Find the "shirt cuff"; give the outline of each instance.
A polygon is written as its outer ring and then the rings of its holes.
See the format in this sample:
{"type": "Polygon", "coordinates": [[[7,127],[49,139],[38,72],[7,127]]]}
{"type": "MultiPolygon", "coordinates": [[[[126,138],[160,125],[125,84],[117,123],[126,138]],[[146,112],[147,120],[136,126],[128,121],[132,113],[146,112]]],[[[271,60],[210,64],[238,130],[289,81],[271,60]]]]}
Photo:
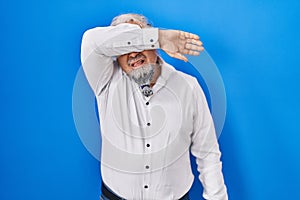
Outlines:
{"type": "Polygon", "coordinates": [[[159,48],[158,33],[158,28],[144,28],[143,30],[142,28],[143,34],[143,41],[146,48],[147,49],[151,50],[152,49],[157,49],[159,48]]]}

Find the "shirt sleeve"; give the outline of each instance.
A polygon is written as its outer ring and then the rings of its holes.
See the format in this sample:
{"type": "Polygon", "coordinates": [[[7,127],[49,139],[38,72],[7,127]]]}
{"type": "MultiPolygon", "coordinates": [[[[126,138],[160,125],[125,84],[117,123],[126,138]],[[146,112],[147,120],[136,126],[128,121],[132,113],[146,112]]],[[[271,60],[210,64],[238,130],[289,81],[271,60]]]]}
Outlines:
{"type": "Polygon", "coordinates": [[[200,173],[199,178],[204,188],[203,193],[203,197],[208,200],[228,200],[227,189],[224,183],[224,180],[222,172],[222,164],[220,160],[221,154],[218,143],[213,122],[206,100],[205,96],[201,88],[195,79],[194,90],[195,105],[194,120],[194,130],[192,136],[191,153],[196,157],[197,169],[200,173]]]}
{"type": "Polygon", "coordinates": [[[102,27],[97,27],[86,31],[83,35],[81,47],[81,60],[82,66],[88,81],[95,94],[98,95],[110,80],[113,74],[114,58],[118,56],[132,52],[140,52],[144,50],[157,49],[159,48],[158,35],[158,28],[147,28],[141,29],[138,25],[130,24],[121,24],[116,26],[102,27]]]}

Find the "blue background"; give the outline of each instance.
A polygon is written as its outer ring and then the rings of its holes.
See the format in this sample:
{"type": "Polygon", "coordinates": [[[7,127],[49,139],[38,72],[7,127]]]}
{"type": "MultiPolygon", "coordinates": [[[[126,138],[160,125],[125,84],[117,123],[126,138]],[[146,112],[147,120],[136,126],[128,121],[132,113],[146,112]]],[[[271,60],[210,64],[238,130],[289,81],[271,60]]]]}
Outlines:
{"type": "MultiPolygon", "coordinates": [[[[72,90],[75,77],[80,64],[80,43],[83,32],[91,27],[108,25],[113,16],[131,11],[144,14],[153,22],[154,26],[185,30],[199,34],[207,50],[217,65],[223,78],[227,96],[227,116],[225,126],[219,141],[222,152],[223,171],[231,200],[300,199],[300,189],[299,123],[300,106],[299,81],[300,70],[299,68],[300,2],[295,0],[242,0],[213,1],[193,0],[178,1],[170,0],[161,1],[155,0],[150,1],[118,0],[103,1],[97,0],[53,0],[5,1],[0,2],[0,48],[1,54],[0,103],[0,200],[70,199],[75,200],[98,199],[100,192],[99,162],[91,156],[82,144],[77,134],[72,117],[72,90]]],[[[201,186],[196,180],[191,193],[192,199],[201,199],[201,186]]]]}

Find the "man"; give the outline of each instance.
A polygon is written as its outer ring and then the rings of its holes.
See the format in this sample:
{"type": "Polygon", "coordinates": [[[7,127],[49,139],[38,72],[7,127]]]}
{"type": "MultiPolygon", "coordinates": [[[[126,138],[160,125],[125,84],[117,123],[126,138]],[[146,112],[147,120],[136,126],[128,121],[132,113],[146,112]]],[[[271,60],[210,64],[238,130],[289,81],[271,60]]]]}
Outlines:
{"type": "Polygon", "coordinates": [[[164,61],[157,53],[157,49],[161,49],[171,56],[186,61],[184,54],[197,56],[203,50],[202,43],[197,35],[177,30],[162,30],[150,26],[144,16],[135,14],[124,14],[114,18],[110,26],[94,28],[85,32],[83,36],[81,57],[83,69],[97,100],[101,125],[102,147],[101,157],[102,191],[101,199],[159,200],[180,199],[189,199],[188,192],[194,179],[191,169],[189,155],[190,150],[195,157],[200,174],[199,178],[204,188],[203,197],[210,200],[224,200],[228,199],[221,169],[220,153],[213,123],[203,92],[196,79],[191,76],[178,71],[164,61]]]}

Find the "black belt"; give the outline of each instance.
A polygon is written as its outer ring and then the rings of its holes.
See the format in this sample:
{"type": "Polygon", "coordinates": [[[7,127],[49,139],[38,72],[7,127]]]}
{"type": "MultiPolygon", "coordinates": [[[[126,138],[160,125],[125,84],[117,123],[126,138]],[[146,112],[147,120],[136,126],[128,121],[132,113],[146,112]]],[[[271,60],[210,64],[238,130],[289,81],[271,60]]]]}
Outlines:
{"type": "MultiPolygon", "coordinates": [[[[102,187],[101,188],[102,194],[110,200],[127,200],[125,199],[120,197],[110,191],[104,183],[102,183],[102,187]]],[[[179,200],[188,199],[188,194],[187,192],[184,196],[179,199],[179,200]]]]}

